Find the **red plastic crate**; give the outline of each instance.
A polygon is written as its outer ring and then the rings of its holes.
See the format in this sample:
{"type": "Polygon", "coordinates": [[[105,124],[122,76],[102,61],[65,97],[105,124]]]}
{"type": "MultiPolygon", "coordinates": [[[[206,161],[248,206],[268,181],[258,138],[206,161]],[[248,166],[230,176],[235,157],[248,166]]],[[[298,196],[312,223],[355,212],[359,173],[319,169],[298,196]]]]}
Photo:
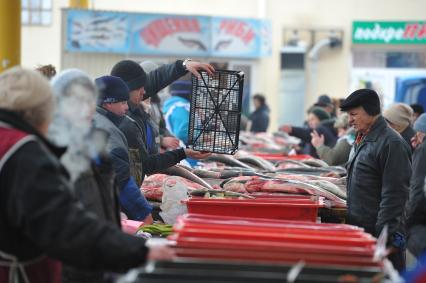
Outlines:
{"type": "Polygon", "coordinates": [[[258,200],[253,201],[245,200],[216,200],[190,199],[187,203],[188,213],[196,213],[214,215],[248,217],[293,220],[308,221],[315,222],[317,218],[318,208],[325,206],[320,203],[300,203],[288,201],[267,201],[263,202],[258,200]]]}

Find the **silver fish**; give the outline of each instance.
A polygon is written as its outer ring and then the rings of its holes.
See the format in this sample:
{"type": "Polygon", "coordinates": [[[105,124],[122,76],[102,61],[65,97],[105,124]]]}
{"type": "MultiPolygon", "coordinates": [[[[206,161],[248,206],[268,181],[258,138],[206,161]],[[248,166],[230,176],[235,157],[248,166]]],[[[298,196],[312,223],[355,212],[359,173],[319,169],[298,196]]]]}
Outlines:
{"type": "Polygon", "coordinates": [[[227,155],[219,154],[212,154],[211,156],[206,159],[210,161],[215,161],[223,163],[230,166],[245,168],[254,170],[255,168],[252,167],[238,160],[233,157],[227,155]]]}
{"type": "Polygon", "coordinates": [[[172,166],[164,170],[162,170],[162,172],[169,175],[178,176],[182,177],[199,184],[205,187],[205,188],[213,190],[213,187],[205,181],[190,171],[183,167],[178,164],[173,166],[172,166]]]}
{"type": "Polygon", "coordinates": [[[274,172],[276,169],[274,165],[270,162],[258,157],[254,156],[240,156],[236,159],[245,163],[252,164],[262,169],[274,172]]]}

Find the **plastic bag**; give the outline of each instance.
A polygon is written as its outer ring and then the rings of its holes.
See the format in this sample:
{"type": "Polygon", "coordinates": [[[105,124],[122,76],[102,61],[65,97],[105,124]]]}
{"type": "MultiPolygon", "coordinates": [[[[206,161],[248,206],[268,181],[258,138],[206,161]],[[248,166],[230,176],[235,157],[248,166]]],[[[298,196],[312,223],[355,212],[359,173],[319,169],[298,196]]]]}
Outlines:
{"type": "Polygon", "coordinates": [[[178,178],[174,177],[168,177],[163,184],[163,190],[162,203],[160,207],[162,211],[160,215],[166,224],[171,224],[172,226],[175,222],[177,217],[186,213],[187,213],[187,206],[181,201],[188,198],[188,189],[184,184],[180,182],[178,178]]]}

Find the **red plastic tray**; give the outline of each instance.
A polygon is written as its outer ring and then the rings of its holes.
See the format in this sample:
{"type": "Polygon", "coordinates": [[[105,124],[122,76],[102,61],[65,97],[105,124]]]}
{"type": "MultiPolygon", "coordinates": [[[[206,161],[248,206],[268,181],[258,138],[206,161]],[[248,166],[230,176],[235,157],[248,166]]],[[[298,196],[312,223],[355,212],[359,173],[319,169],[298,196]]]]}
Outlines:
{"type": "Polygon", "coordinates": [[[301,260],[305,261],[308,265],[322,265],[345,266],[379,267],[379,263],[374,262],[371,258],[363,256],[331,255],[326,256],[321,254],[320,255],[316,255],[309,253],[286,253],[270,251],[260,251],[244,250],[238,251],[226,249],[199,249],[183,248],[177,247],[175,250],[178,257],[204,258],[205,259],[226,259],[243,261],[281,263],[293,264],[301,260]]]}
{"type": "Polygon", "coordinates": [[[285,252],[290,253],[294,252],[330,255],[337,255],[360,256],[373,257],[374,251],[374,246],[370,247],[358,247],[327,245],[317,245],[310,243],[291,243],[285,242],[265,241],[242,239],[236,240],[226,239],[191,237],[176,236],[173,240],[175,240],[178,247],[185,248],[202,248],[221,249],[225,248],[233,250],[246,250],[259,251],[270,250],[276,252],[285,252]]]}
{"type": "Polygon", "coordinates": [[[236,224],[253,226],[258,227],[288,227],[294,227],[310,229],[323,229],[340,231],[344,230],[357,231],[365,231],[361,228],[356,226],[345,224],[321,223],[310,223],[303,221],[284,220],[272,219],[263,219],[244,217],[228,216],[224,216],[201,214],[190,213],[178,217],[178,223],[182,222],[195,221],[202,221],[201,223],[209,224],[210,223],[230,224],[231,225],[236,224]]]}
{"type": "Polygon", "coordinates": [[[296,203],[277,201],[262,202],[257,200],[256,201],[236,200],[204,200],[200,199],[194,200],[190,199],[187,203],[188,213],[197,213],[213,215],[234,216],[260,218],[266,218],[292,220],[310,221],[315,222],[317,218],[318,208],[323,206],[323,204],[315,203],[296,203]]]}

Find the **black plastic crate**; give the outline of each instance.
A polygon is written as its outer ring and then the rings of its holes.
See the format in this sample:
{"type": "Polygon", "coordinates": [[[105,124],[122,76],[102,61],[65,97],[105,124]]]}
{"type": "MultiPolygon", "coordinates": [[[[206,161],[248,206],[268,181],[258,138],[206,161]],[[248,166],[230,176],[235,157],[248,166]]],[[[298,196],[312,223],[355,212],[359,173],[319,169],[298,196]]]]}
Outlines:
{"type": "Polygon", "coordinates": [[[188,135],[188,147],[198,151],[202,151],[225,154],[234,154],[238,148],[239,138],[242,99],[244,79],[244,73],[240,71],[216,70],[213,76],[209,76],[207,72],[201,71],[201,78],[192,75],[192,91],[188,135]]]}

